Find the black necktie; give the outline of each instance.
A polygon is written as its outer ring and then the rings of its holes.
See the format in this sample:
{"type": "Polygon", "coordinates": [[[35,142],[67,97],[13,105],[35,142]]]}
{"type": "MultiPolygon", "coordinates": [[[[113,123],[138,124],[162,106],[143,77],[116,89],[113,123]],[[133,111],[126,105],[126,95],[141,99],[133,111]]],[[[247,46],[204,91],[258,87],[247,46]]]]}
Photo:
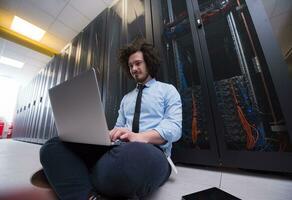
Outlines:
{"type": "Polygon", "coordinates": [[[141,107],[142,91],[145,87],[144,85],[140,84],[139,83],[137,87],[139,91],[138,92],[137,98],[136,100],[135,111],[133,119],[132,128],[132,132],[138,133],[139,131],[139,122],[141,107]]]}

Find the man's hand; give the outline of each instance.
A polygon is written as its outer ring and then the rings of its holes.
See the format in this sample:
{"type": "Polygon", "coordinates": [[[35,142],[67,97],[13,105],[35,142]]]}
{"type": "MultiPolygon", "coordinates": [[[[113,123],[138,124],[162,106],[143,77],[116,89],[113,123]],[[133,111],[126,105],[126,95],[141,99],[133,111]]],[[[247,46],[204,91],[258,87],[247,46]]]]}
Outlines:
{"type": "Polygon", "coordinates": [[[115,140],[119,139],[123,141],[130,142],[142,142],[146,143],[147,142],[144,138],[142,134],[138,134],[130,131],[129,129],[125,128],[115,128],[110,131],[110,137],[111,141],[117,141],[115,140]]]}
{"type": "Polygon", "coordinates": [[[119,139],[123,141],[130,142],[139,142],[155,144],[159,145],[161,144],[165,144],[167,141],[164,140],[156,130],[151,130],[144,132],[139,133],[135,133],[126,128],[115,128],[110,131],[110,139],[113,141],[119,139]]]}

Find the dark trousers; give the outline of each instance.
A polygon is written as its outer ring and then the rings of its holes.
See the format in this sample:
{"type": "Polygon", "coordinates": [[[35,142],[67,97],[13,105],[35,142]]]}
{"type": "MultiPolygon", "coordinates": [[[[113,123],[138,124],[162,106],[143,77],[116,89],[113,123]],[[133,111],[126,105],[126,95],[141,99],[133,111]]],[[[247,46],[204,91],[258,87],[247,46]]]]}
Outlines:
{"type": "Polygon", "coordinates": [[[111,147],[64,142],[62,142],[57,136],[47,141],[40,150],[40,160],[49,182],[60,199],[81,200],[88,199],[89,194],[93,191],[109,197],[130,198],[135,197],[142,198],[155,190],[167,180],[170,174],[171,169],[163,152],[157,147],[151,144],[132,142],[127,143],[117,146],[111,147]]]}

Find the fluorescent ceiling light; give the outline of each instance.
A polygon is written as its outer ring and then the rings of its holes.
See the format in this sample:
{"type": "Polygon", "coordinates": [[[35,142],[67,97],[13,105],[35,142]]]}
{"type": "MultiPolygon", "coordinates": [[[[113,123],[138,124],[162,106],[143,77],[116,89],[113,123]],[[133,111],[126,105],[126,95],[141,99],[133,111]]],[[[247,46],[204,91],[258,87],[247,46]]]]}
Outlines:
{"type": "Polygon", "coordinates": [[[30,38],[34,40],[39,41],[41,40],[45,33],[46,32],[42,29],[26,21],[19,17],[15,16],[14,15],[13,21],[10,28],[15,31],[30,38]]]}
{"type": "Polygon", "coordinates": [[[24,63],[13,59],[2,56],[0,58],[0,63],[8,65],[14,67],[18,68],[22,68],[24,64],[24,63]]]}

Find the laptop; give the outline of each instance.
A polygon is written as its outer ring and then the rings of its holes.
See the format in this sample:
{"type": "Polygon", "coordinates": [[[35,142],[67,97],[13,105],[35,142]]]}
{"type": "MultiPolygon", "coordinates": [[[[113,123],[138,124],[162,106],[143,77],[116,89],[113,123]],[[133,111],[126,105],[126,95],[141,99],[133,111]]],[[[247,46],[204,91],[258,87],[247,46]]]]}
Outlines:
{"type": "Polygon", "coordinates": [[[63,141],[69,142],[90,144],[103,145],[107,146],[112,145],[109,136],[109,132],[105,116],[99,88],[95,69],[91,67],[91,69],[71,79],[49,89],[49,96],[57,130],[59,138],[63,141]]]}

